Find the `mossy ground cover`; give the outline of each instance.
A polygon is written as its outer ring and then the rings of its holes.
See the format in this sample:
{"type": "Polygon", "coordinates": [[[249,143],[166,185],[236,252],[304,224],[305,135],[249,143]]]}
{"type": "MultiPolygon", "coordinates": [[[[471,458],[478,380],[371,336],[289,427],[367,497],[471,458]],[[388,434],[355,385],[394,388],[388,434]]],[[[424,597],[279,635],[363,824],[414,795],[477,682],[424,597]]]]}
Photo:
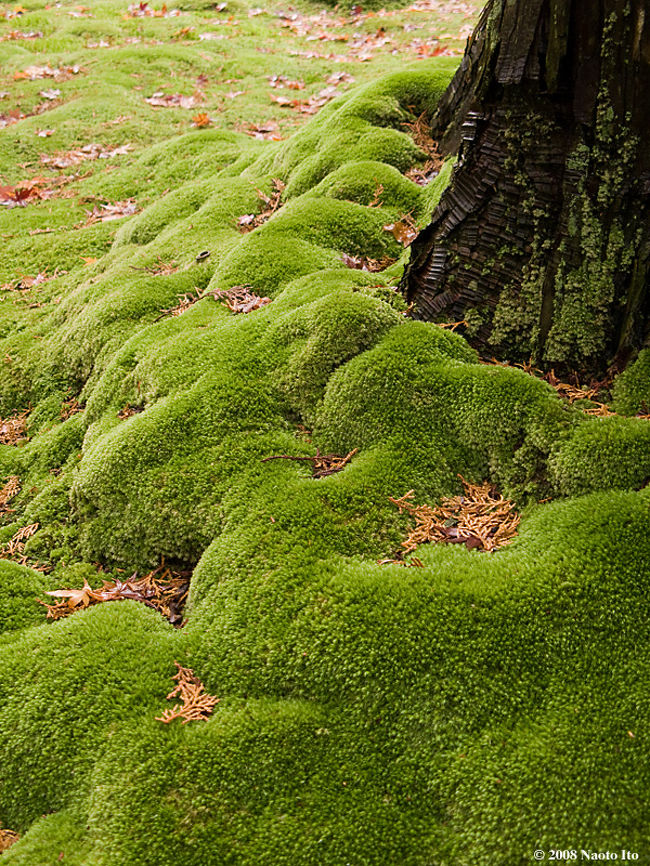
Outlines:
{"type": "Polygon", "coordinates": [[[66,174],[51,196],[1,210],[0,417],[28,410],[28,441],[0,447],[0,481],[16,476],[21,488],[0,515],[0,546],[25,525],[39,524],[23,549],[26,564],[0,559],[0,824],[23,834],[3,857],[8,864],[101,866],[241,864],[504,864],[527,863],[536,847],[648,850],[648,634],[650,421],[635,417],[650,401],[645,354],[613,384],[615,417],[590,417],[524,370],[483,364],[463,338],[439,326],[409,320],[395,288],[406,253],[388,226],[408,215],[423,226],[452,168],[423,188],[404,175],[428,159],[410,137],[408,123],[433,108],[457,64],[457,57],[414,58],[456,49],[476,4],[424,4],[367,15],[312,6],[181,4],[178,15],[129,17],[126,3],[34,4],[1,24],[0,169],[3,185],[66,174]],[[515,542],[491,554],[438,544],[418,548],[422,568],[377,564],[397,552],[408,525],[389,499],[413,489],[417,501],[433,503],[462,490],[459,477],[492,481],[523,514],[515,542]],[[185,628],[173,629],[156,611],[129,601],[101,604],[50,624],[35,600],[50,589],[147,571],[162,561],[193,569],[185,628]],[[176,661],[193,668],[219,703],[209,721],[160,724],[176,661]],[[133,145],[123,154],[50,172],[40,159],[97,141],[105,148],[133,145]],[[236,316],[210,291],[248,284],[272,303],[236,316]],[[265,457],[314,455],[356,453],[341,472],[315,480],[308,463],[265,457]],[[261,212],[276,179],[285,184],[281,208],[253,231],[241,232],[240,217],[261,212]],[[272,94],[308,103],[327,86],[341,92],[313,115],[271,101],[272,94]],[[144,100],[159,92],[195,97],[191,107],[154,107],[144,100]],[[77,67],[61,80],[20,77],[30,66],[77,67]],[[377,273],[346,267],[349,256],[397,262],[377,273]],[[138,213],[104,222],[102,206],[134,203],[138,213]],[[272,75],[304,83],[304,89],[270,87],[272,75]],[[182,315],[164,314],[190,295],[193,301],[182,315]],[[191,127],[199,112],[212,118],[209,129],[191,127]]]}

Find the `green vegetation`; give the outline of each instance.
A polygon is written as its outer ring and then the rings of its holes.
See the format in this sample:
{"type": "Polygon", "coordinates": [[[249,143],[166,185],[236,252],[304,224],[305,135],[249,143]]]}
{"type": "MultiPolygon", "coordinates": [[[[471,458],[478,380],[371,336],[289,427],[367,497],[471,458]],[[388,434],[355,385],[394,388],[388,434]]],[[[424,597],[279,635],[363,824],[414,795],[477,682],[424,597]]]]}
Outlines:
{"type": "MultiPolygon", "coordinates": [[[[648,621],[650,421],[637,418],[650,392],[645,354],[613,386],[618,417],[589,417],[524,370],[484,364],[460,335],[407,318],[395,287],[401,265],[374,272],[346,267],[346,257],[400,259],[404,250],[387,226],[410,214],[422,226],[449,176],[450,165],[426,188],[404,176],[427,160],[404,125],[435,106],[458,60],[441,56],[402,70],[403,59],[384,54],[380,67],[359,65],[360,85],[337,97],[283,140],[258,140],[232,128],[272,117],[260,74],[313,77],[328,64],[288,56],[289,40],[275,24],[238,3],[210,33],[236,27],[236,41],[198,40],[217,13],[205,3],[183,4],[181,17],[121,19],[127,9],[113,1],[71,18],[72,5],[45,12],[42,2],[1,29],[43,30],[36,56],[32,40],[0,42],[8,91],[13,73],[37,62],[90,67],[62,83],[61,105],[0,129],[0,168],[7,184],[21,181],[20,161],[37,173],[39,153],[68,151],[96,139],[106,146],[134,145],[133,152],[72,167],[74,198],[54,197],[0,212],[5,248],[0,309],[0,417],[29,409],[26,442],[0,445],[0,482],[17,475],[22,488],[0,516],[0,545],[27,524],[40,524],[23,548],[28,564],[52,566],[47,574],[3,558],[0,565],[0,824],[22,833],[2,864],[87,866],[327,866],[337,864],[524,864],[535,848],[587,846],[641,851],[648,842],[648,621]],[[396,553],[408,522],[388,499],[413,489],[419,503],[460,491],[459,477],[492,481],[523,510],[519,534],[512,546],[491,554],[443,545],[420,547],[421,568],[376,564],[396,553]],[[131,601],[98,605],[51,624],[35,601],[49,589],[151,569],[162,560],[194,568],[184,629],[175,630],[155,611],[131,601]],[[176,660],[193,668],[219,703],[208,722],[160,724],[176,660]],[[176,88],[189,95],[198,75],[214,76],[217,60],[221,90],[211,93],[220,128],[189,129],[188,112],[144,103],[174,69],[176,88]],[[247,284],[272,302],[247,314],[234,314],[207,292],[247,284]],[[314,480],[308,464],[266,456],[311,456],[358,452],[342,472],[314,480]],[[285,185],[280,208],[253,232],[241,232],[240,217],[261,213],[277,179],[285,185]],[[82,227],[92,206],[136,201],[138,213],[82,227]],[[224,87],[247,90],[245,114],[234,113],[224,87]],[[48,269],[48,279],[20,289],[19,281],[48,269]],[[263,35],[282,59],[254,51],[263,35]],[[90,51],[79,46],[102,38],[114,47],[90,51]],[[193,302],[180,316],[169,313],[190,294],[193,302]],[[89,94],[80,77],[87,74],[98,90],[89,94]],[[196,29],[169,41],[185,25],[196,29]]],[[[23,113],[40,90],[59,83],[20,80],[23,113]]],[[[368,17],[354,26],[375,32],[378,20],[368,17]]]]}

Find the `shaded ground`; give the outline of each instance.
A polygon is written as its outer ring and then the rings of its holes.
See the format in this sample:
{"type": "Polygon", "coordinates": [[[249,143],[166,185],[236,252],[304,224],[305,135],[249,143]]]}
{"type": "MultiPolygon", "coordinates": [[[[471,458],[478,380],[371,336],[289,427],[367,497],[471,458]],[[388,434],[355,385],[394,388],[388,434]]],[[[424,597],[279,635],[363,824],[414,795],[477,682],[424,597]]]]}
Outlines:
{"type": "MultiPolygon", "coordinates": [[[[405,56],[459,49],[467,4],[437,4],[374,16],[228,6],[157,18],[112,2],[87,9],[70,4],[6,19],[0,34],[43,32],[0,42],[6,126],[0,132],[3,255],[0,491],[0,823],[22,836],[2,857],[9,864],[119,864],[504,864],[527,863],[534,848],[589,846],[595,850],[647,847],[647,720],[650,428],[647,360],[643,357],[617,381],[580,398],[521,369],[484,363],[453,329],[409,320],[396,286],[413,232],[426,223],[452,168],[436,165],[417,119],[432,112],[458,61],[454,56],[424,59],[403,70],[405,56]],[[414,525],[390,499],[435,505],[464,490],[460,476],[514,501],[521,521],[490,491],[518,532],[509,545],[490,553],[467,544],[419,543],[416,560],[399,554],[414,525]],[[73,605],[74,613],[50,623],[35,599],[68,588],[134,585],[164,561],[174,575],[193,570],[183,629],[176,629],[152,606],[128,600],[73,605]],[[210,720],[163,723],[176,662],[210,706],[210,720]],[[290,55],[293,51],[348,56],[347,60],[290,55]]],[[[466,527],[451,513],[442,541],[466,527]]]]}

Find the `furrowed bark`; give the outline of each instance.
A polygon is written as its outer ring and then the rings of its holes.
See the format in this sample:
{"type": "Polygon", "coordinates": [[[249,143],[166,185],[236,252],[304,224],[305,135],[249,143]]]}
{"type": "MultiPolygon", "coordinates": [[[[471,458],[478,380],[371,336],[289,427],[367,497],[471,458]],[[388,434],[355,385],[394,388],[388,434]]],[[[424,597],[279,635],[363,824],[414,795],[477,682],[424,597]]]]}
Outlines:
{"type": "Polygon", "coordinates": [[[650,11],[644,0],[491,0],[484,10],[457,73],[441,101],[431,126],[444,154],[458,157],[452,180],[426,228],[415,242],[402,285],[418,319],[466,319],[466,334],[482,353],[521,360],[533,357],[535,363],[599,373],[615,359],[622,365],[630,354],[650,342],[650,11]]]}

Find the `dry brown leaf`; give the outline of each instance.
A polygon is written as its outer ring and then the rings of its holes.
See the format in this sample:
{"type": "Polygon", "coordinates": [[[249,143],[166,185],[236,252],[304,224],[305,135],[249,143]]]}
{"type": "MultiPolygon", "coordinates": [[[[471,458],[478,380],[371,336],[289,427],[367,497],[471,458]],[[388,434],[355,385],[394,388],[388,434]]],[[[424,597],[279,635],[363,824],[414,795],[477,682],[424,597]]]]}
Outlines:
{"type": "Polygon", "coordinates": [[[86,211],[88,216],[85,222],[77,225],[76,228],[86,227],[94,224],[98,222],[104,222],[136,214],[138,209],[136,203],[132,198],[124,201],[104,204],[100,206],[95,205],[92,211],[86,211]]]}
{"type": "Polygon", "coordinates": [[[416,226],[414,221],[410,214],[406,214],[394,223],[384,225],[384,230],[392,233],[396,240],[405,247],[408,247],[418,235],[419,231],[416,226]]]}
{"type": "Polygon", "coordinates": [[[259,214],[245,214],[238,218],[238,226],[240,230],[246,232],[251,231],[268,221],[280,207],[282,194],[285,188],[285,183],[276,178],[272,180],[273,191],[270,196],[266,195],[262,190],[257,189],[258,196],[265,206],[259,214]]]}
{"type": "Polygon", "coordinates": [[[212,121],[210,117],[207,113],[200,113],[192,117],[193,125],[197,128],[207,128],[212,125],[212,121]]]}
{"type": "Polygon", "coordinates": [[[124,155],[133,149],[133,145],[129,143],[116,147],[106,147],[96,142],[85,145],[78,149],[50,155],[41,155],[40,159],[41,163],[53,168],[62,169],[76,165],[86,160],[107,159],[111,159],[119,155],[124,155]]]}
{"type": "Polygon", "coordinates": [[[154,17],[160,18],[171,17],[176,17],[180,14],[180,10],[176,9],[168,10],[167,5],[163,4],[159,10],[149,6],[148,2],[139,2],[130,4],[124,17],[127,18],[154,17]]]}
{"type": "Polygon", "coordinates": [[[167,696],[168,701],[178,696],[181,700],[181,704],[177,704],[171,709],[166,709],[160,717],[154,717],[160,721],[167,724],[177,718],[181,718],[185,724],[190,721],[206,720],[213,712],[215,705],[221,700],[204,692],[204,686],[191,669],[183,667],[176,660],[177,673],[172,677],[178,684],[167,696]]]}
{"type": "Polygon", "coordinates": [[[189,96],[177,93],[175,94],[165,94],[161,91],[153,93],[151,97],[145,99],[146,102],[154,107],[158,107],[169,108],[178,107],[186,109],[193,108],[203,99],[203,95],[197,91],[192,95],[189,96]]]}
{"type": "Polygon", "coordinates": [[[358,257],[343,253],[340,260],[349,268],[363,270],[369,272],[380,272],[384,270],[396,261],[396,259],[386,256],[379,260],[372,259],[364,256],[358,257]]]}
{"type": "Polygon", "coordinates": [[[30,66],[23,70],[15,72],[13,76],[14,80],[21,80],[25,79],[33,81],[38,79],[51,78],[58,81],[66,80],[78,74],[82,69],[78,66],[51,67],[47,65],[45,66],[30,66]]]}

